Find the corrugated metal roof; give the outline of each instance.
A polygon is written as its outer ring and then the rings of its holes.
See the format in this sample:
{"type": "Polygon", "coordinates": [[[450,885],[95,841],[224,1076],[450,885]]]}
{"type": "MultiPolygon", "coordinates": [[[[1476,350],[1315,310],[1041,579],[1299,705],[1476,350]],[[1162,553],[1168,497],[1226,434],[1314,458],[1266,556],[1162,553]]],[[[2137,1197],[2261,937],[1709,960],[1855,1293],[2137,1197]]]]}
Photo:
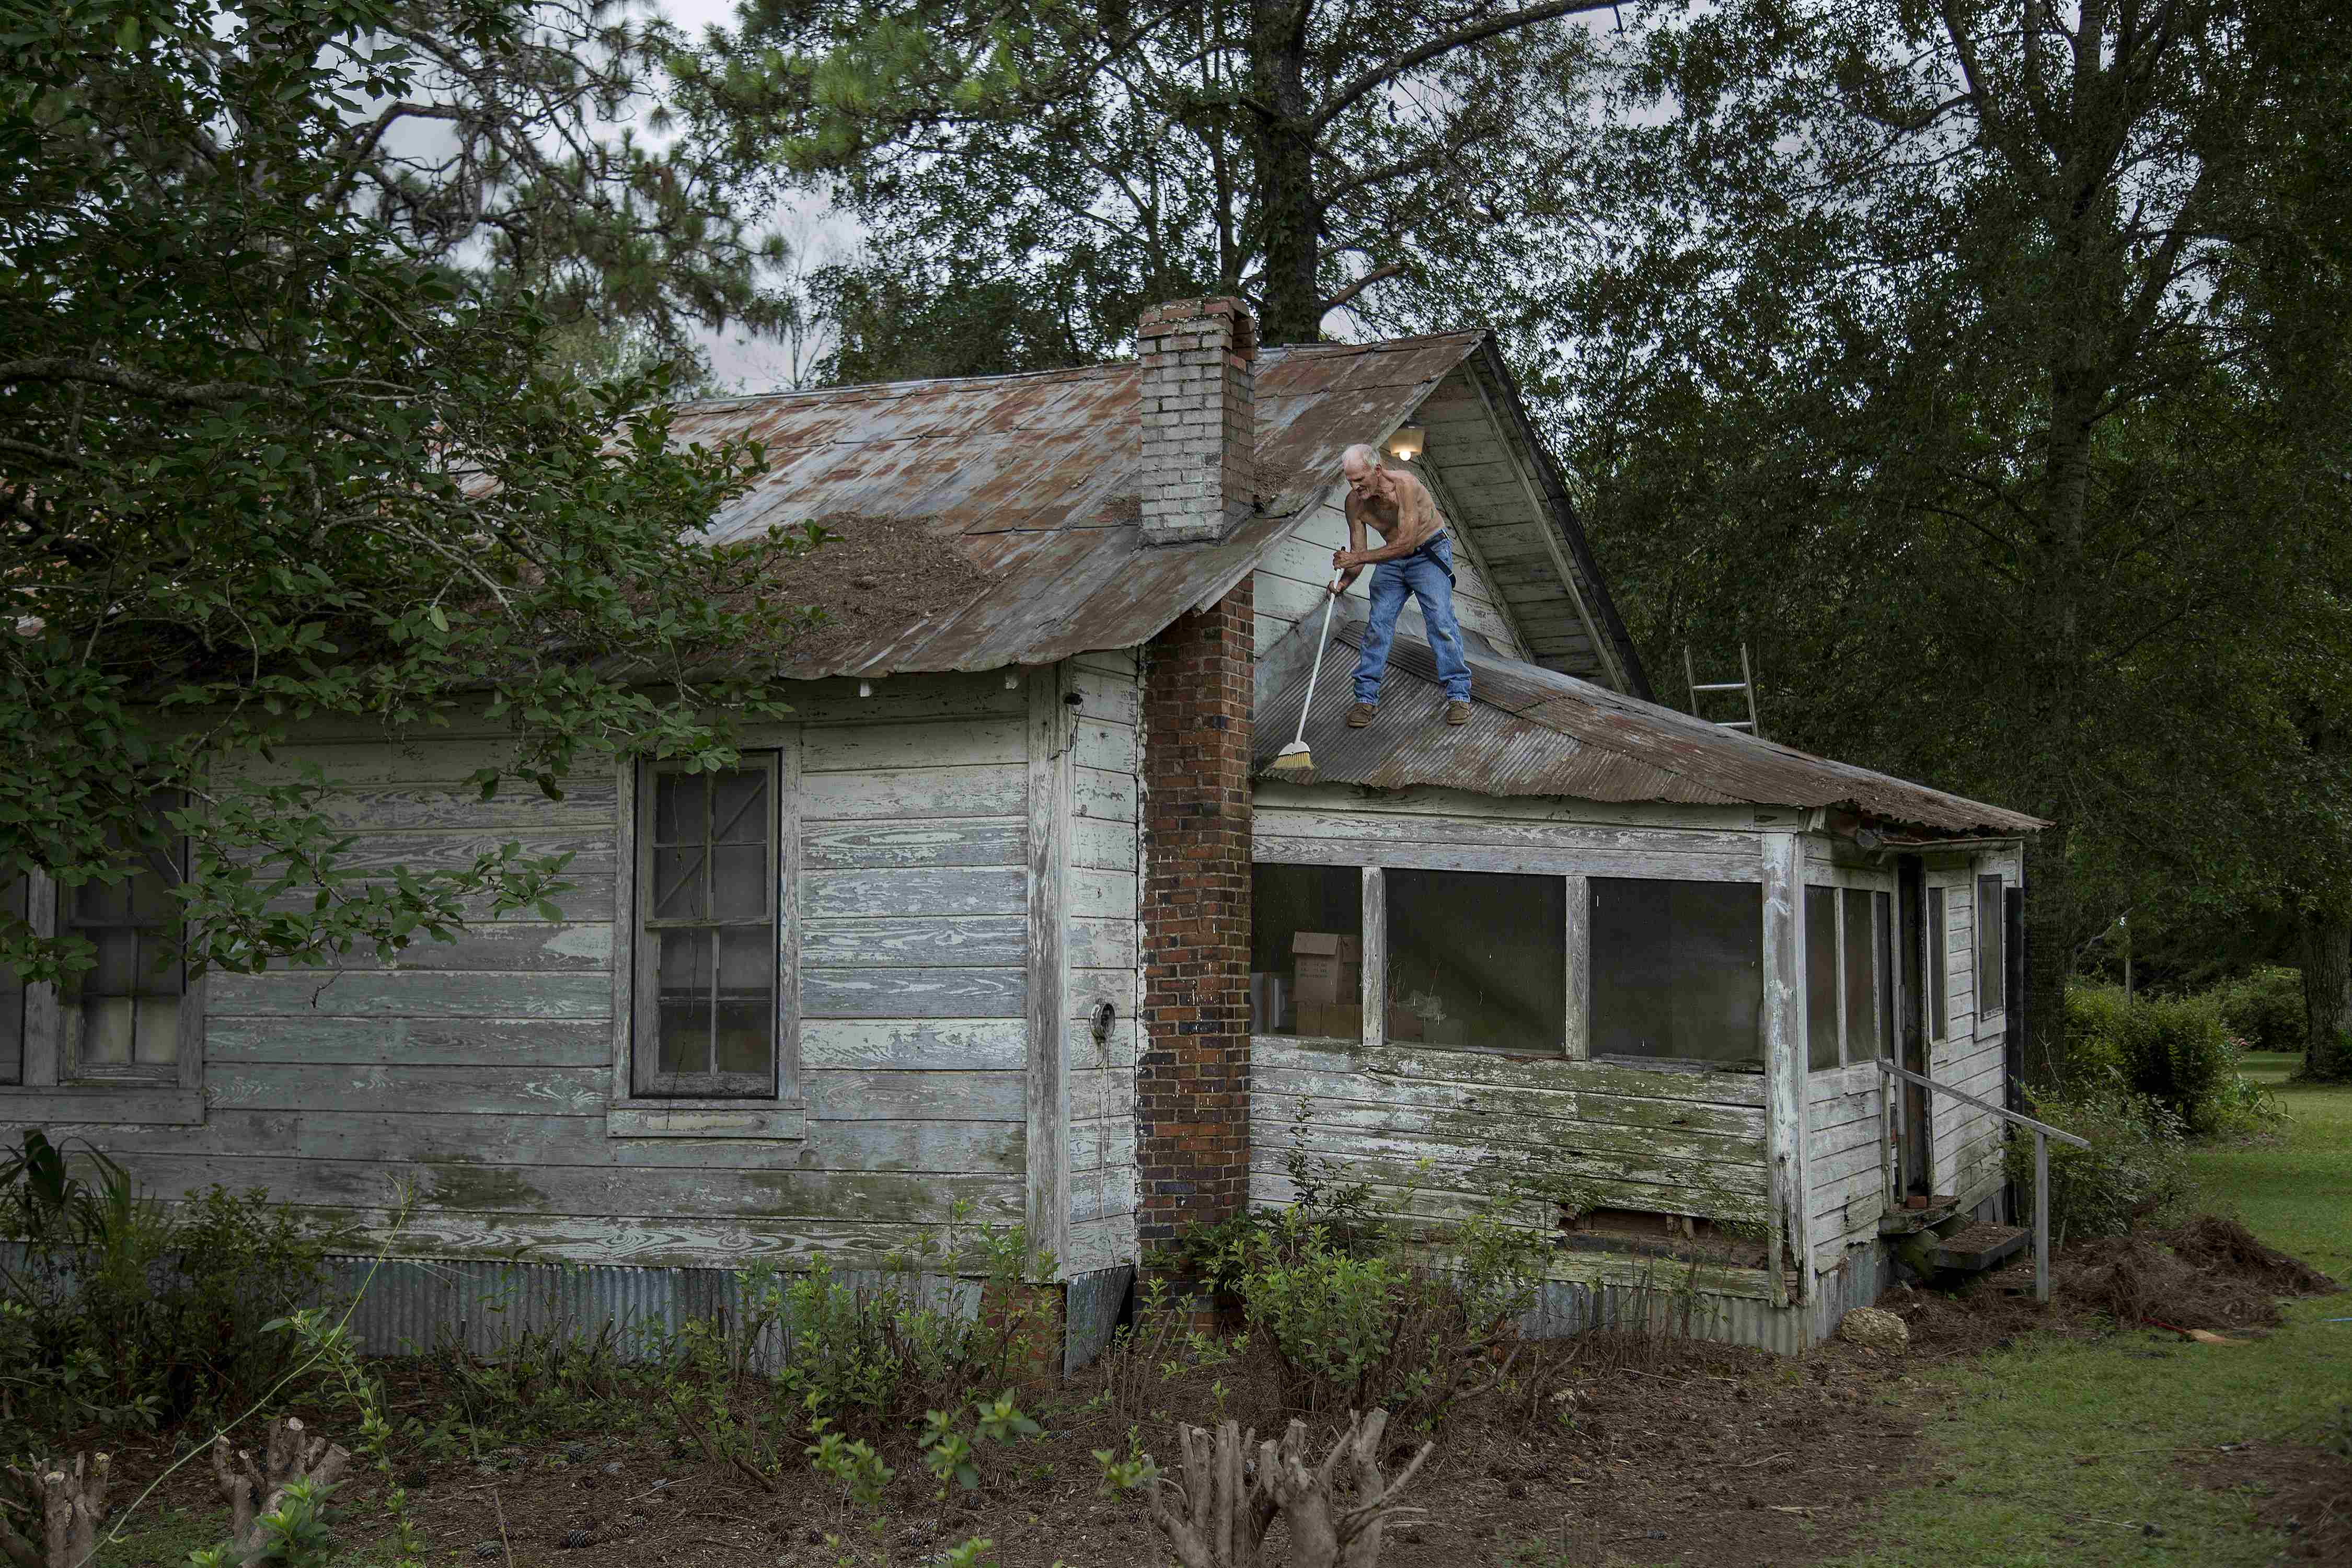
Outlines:
{"type": "Polygon", "coordinates": [[[985,668],[1051,662],[1086,650],[1142,644],[1189,608],[1222,597],[1336,479],[1345,445],[1382,438],[1482,342],[1480,332],[1361,343],[1268,348],[1257,358],[1255,395],[1263,511],[1222,541],[1202,545],[1146,546],[1139,536],[1139,367],[1133,362],[1036,374],[907,383],[689,404],[677,411],[671,437],[683,445],[748,437],[766,447],[770,471],[713,521],[712,542],[746,540],[772,526],[873,517],[918,525],[988,579],[969,599],[845,645],[826,640],[821,658],[787,668],[795,677],[985,668]]]}
{"type": "MultiPolygon", "coordinates": [[[[1361,645],[1362,621],[1335,626],[1305,734],[1316,764],[1313,772],[1265,775],[1265,771],[1297,731],[1310,660],[1287,645],[1268,652],[1267,662],[1284,668],[1256,706],[1254,766],[1261,774],[1290,782],[1358,784],[1380,788],[1448,787],[1496,795],[1559,795],[1592,801],[1849,808],[1874,818],[1954,834],[2023,834],[2042,826],[2036,818],[1803,752],[1533,665],[1474,654],[1472,720],[1458,729],[1443,723],[1444,694],[1427,643],[1401,631],[1395,638],[1377,718],[1364,729],[1349,730],[1343,720],[1353,697],[1347,675],[1361,645]]],[[[1319,627],[1311,620],[1296,628],[1284,644],[1314,637],[1319,627]]]]}

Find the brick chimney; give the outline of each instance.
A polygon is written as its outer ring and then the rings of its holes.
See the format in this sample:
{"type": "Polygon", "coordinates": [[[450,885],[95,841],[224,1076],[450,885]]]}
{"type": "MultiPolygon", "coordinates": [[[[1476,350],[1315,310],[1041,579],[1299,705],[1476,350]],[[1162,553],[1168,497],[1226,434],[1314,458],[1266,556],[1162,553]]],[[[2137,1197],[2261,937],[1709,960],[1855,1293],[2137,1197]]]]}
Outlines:
{"type": "Polygon", "coordinates": [[[1214,542],[1255,510],[1257,502],[1254,396],[1255,322],[1246,307],[1236,299],[1216,298],[1166,302],[1144,311],[1137,333],[1141,367],[1142,533],[1147,545],[1214,542]]]}

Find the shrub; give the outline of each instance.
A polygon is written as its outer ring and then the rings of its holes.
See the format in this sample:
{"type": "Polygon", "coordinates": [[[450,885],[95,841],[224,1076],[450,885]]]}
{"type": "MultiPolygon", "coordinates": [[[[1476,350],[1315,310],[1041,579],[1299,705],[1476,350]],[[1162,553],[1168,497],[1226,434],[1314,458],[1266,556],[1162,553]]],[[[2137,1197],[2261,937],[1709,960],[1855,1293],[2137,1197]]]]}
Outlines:
{"type": "MultiPolygon", "coordinates": [[[[2181,1122],[2165,1104],[2131,1093],[2112,1082],[2034,1100],[2032,1115],[2091,1142],[2087,1151],[2052,1140],[2049,1146],[2050,1206],[2053,1239],[2119,1235],[2181,1203],[2192,1191],[2181,1122]]],[[[2028,1195],[2034,1179],[2032,1135],[2021,1128],[2008,1149],[2008,1176],[2028,1195]]]]}
{"type": "Polygon", "coordinates": [[[96,1150],[85,1152],[93,1178],[72,1173],[63,1152],[36,1132],[28,1133],[0,1202],[25,1243],[25,1261],[13,1270],[0,1266],[0,1300],[11,1306],[0,1335],[0,1382],[12,1414],[33,1425],[71,1425],[90,1419],[146,1426],[251,1402],[291,1366],[298,1347],[269,1327],[325,1286],[327,1256],[349,1241],[341,1231],[317,1229],[257,1189],[238,1195],[216,1185],[170,1205],[142,1194],[127,1172],[96,1150]]]}
{"type": "Polygon", "coordinates": [[[1444,1235],[1426,1237],[1444,1256],[1427,1264],[1411,1262],[1401,1242],[1376,1249],[1361,1240],[1350,1248],[1302,1210],[1261,1215],[1255,1226],[1239,1233],[1216,1268],[1241,1298],[1252,1337],[1280,1370],[1285,1405],[1313,1411],[1384,1407],[1412,1426],[1433,1428],[1464,1399],[1502,1380],[1521,1315],[1532,1306],[1543,1277],[1544,1238],[1508,1221],[1507,1200],[1497,1200],[1444,1235]]]}
{"type": "Polygon", "coordinates": [[[2066,1014],[2069,1068],[2076,1085],[2094,1086],[2111,1079],[2165,1107],[2191,1135],[2207,1136],[2224,1129],[2224,1098],[2237,1074],[2237,1055],[2210,999],[2125,998],[2117,987],[2075,985],[2067,989],[2066,1014]]]}
{"type": "Polygon", "coordinates": [[[2294,969],[2269,965],[2208,992],[2226,1032],[2255,1051],[2302,1054],[2305,1049],[2307,1032],[2302,973],[2294,969]]]}

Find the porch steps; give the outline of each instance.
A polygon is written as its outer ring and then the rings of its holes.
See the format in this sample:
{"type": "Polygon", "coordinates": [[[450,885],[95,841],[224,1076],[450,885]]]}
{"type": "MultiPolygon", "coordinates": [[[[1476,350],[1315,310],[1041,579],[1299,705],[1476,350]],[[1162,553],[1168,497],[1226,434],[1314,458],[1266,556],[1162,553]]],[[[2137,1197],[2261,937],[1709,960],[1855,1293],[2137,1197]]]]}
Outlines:
{"type": "Polygon", "coordinates": [[[1949,1194],[1936,1194],[1922,1206],[1891,1209],[1883,1214],[1879,1222],[1879,1235],[1889,1237],[1915,1235],[1954,1219],[1958,1213],[1957,1198],[1949,1194]]]}
{"type": "Polygon", "coordinates": [[[1933,1248],[1933,1258],[1940,1269],[1980,1274],[1998,1266],[2023,1250],[2031,1236],[2029,1229],[1979,1222],[1940,1240],[1933,1248]]]}

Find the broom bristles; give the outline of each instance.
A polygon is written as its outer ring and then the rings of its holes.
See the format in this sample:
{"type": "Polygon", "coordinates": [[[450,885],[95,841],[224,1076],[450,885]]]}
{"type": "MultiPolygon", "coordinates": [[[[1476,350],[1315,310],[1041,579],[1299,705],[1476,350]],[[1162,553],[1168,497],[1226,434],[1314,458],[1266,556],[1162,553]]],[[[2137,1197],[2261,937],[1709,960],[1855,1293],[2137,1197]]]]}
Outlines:
{"type": "Polygon", "coordinates": [[[1295,745],[1285,749],[1270,765],[1270,771],[1311,771],[1314,765],[1310,749],[1304,745],[1295,745]]]}

